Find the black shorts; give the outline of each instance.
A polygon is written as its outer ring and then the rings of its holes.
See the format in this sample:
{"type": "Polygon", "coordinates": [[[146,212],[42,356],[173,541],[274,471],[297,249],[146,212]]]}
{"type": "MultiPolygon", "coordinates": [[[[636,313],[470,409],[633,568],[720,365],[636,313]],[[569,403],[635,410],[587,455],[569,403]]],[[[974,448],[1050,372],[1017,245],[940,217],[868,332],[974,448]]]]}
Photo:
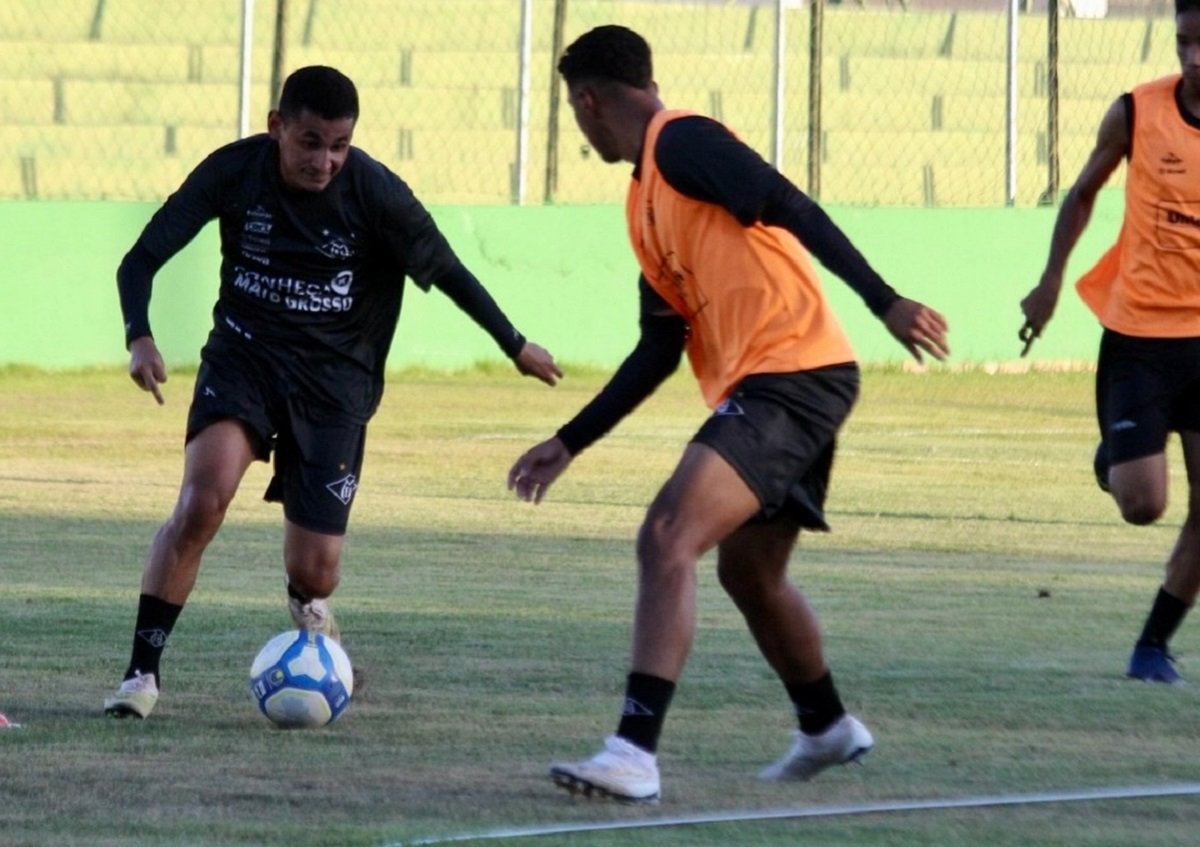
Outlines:
{"type": "Polygon", "coordinates": [[[1161,339],[1131,337],[1106,329],[1102,335],[1096,381],[1096,413],[1110,466],[1164,452],[1169,431],[1200,431],[1200,338],[1161,339]]]}
{"type": "Polygon", "coordinates": [[[717,408],[692,439],[717,451],[738,473],[759,499],[762,511],[752,520],[765,521],[785,516],[795,520],[802,528],[827,531],[824,504],[836,446],[836,435],[857,398],[860,372],[854,363],[792,373],[751,375],[741,381],[723,404],[717,408]]]}
{"type": "Polygon", "coordinates": [[[365,444],[366,423],[359,418],[312,400],[296,389],[296,381],[280,370],[234,345],[222,344],[218,352],[206,347],[197,377],[187,427],[188,442],[206,427],[223,420],[236,419],[246,427],[256,458],[266,462],[274,451],[274,474],[263,499],[283,504],[285,516],[292,522],[311,531],[334,535],[344,535],[354,495],[359,483],[365,444]]]}

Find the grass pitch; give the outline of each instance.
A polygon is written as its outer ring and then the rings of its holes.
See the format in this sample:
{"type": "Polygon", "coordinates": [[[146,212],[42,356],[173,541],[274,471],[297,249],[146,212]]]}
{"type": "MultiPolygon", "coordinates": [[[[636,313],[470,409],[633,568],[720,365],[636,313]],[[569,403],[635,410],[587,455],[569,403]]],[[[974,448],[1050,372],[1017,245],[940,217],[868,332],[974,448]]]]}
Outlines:
{"type": "MultiPolygon", "coordinates": [[[[643,511],[705,413],[690,377],[677,376],[605,440],[580,456],[539,507],[519,503],[505,490],[504,475],[519,452],[551,433],[602,385],[601,374],[573,374],[554,391],[502,371],[395,374],[372,429],[336,603],[348,653],[365,674],[347,715],[324,731],[273,730],[252,706],[246,684],[250,661],[265,639],[289,625],[282,588],[280,513],[260,500],[269,469],[251,468],[163,659],[164,695],[145,723],[109,721],[100,708],[127,660],[142,559],[178,488],[190,374],[174,372],[161,410],[119,370],[52,374],[11,368],[0,375],[0,709],[26,728],[0,733],[0,841],[5,847],[175,845],[400,845],[422,838],[546,825],[636,820],[710,813],[1189,782],[1197,777],[1197,694],[1125,681],[1121,673],[1182,517],[1185,487],[1173,443],[1174,505],[1157,527],[1126,527],[1091,479],[1091,374],[1077,372],[1010,374],[868,370],[859,406],[842,437],[829,506],[834,533],[803,536],[792,570],[823,618],[830,661],[847,704],[872,727],[879,745],[862,767],[838,768],[803,786],[762,784],[753,775],[786,748],[792,723],[781,687],[763,663],[705,559],[702,565],[698,638],[661,744],[664,805],[644,810],[570,800],[544,778],[549,761],[591,755],[615,724],[623,686],[634,585],[632,540],[643,511]]],[[[725,824],[511,839],[505,844],[625,845],[1178,845],[1195,839],[1200,803],[1184,797],[725,824]]],[[[1185,674],[1200,678],[1195,620],[1175,640],[1185,674]]]]}

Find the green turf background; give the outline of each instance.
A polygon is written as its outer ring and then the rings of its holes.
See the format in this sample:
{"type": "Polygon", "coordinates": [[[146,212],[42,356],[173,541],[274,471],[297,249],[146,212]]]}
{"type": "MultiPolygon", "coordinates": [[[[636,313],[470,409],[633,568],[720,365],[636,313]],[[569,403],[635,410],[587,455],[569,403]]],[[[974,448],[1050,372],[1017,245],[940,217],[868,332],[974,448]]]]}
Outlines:
{"type": "MultiPolygon", "coordinates": [[[[612,367],[631,349],[636,333],[636,266],[626,242],[623,211],[617,206],[435,207],[431,209],[453,246],[523,332],[567,362],[612,367]]],[[[1006,362],[1018,358],[1019,299],[1034,285],[1044,261],[1056,211],[1052,208],[948,209],[857,208],[832,206],[827,210],[883,275],[902,292],[936,307],[950,320],[954,360],[964,363],[1006,362]]],[[[99,202],[0,202],[0,246],[4,269],[0,282],[0,364],[21,363],[53,368],[122,363],[125,355],[113,273],[155,207],[151,204],[99,202]]],[[[152,325],[168,365],[194,364],[209,325],[219,259],[215,224],[208,227],[158,275],[152,306],[152,325]]],[[[410,287],[389,365],[455,369],[502,358],[487,336],[473,328],[445,297],[410,287]]],[[[1070,290],[1064,292],[1055,321],[1030,356],[1033,361],[1084,362],[1093,359],[1098,332],[1095,321],[1070,290]]],[[[900,361],[905,355],[842,282],[826,273],[826,286],[863,362],[900,361]]],[[[1103,192],[1089,228],[1077,248],[1068,271],[1073,281],[1117,236],[1122,200],[1118,191],[1103,192]]]]}

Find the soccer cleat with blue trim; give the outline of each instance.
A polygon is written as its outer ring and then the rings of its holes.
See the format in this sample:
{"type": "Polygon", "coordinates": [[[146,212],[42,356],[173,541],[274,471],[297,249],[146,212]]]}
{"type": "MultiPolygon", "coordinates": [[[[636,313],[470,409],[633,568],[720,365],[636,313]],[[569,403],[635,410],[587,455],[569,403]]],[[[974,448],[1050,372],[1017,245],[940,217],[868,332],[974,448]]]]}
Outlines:
{"type": "Polygon", "coordinates": [[[1174,667],[1175,659],[1163,647],[1140,645],[1135,647],[1130,658],[1126,676],[1130,678],[1147,682],[1154,682],[1173,685],[1182,685],[1187,683],[1174,667]]]}

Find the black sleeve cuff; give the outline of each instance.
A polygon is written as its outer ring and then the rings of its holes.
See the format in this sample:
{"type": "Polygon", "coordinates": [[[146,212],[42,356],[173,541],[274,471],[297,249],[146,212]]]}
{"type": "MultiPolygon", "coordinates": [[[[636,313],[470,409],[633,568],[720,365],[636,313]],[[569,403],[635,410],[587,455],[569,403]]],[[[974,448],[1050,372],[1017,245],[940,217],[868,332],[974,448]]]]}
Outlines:
{"type": "Polygon", "coordinates": [[[442,291],[465,313],[490,335],[510,360],[519,355],[527,340],[512,324],[484,287],[466,267],[460,264],[455,268],[436,279],[433,284],[442,291]]]}

